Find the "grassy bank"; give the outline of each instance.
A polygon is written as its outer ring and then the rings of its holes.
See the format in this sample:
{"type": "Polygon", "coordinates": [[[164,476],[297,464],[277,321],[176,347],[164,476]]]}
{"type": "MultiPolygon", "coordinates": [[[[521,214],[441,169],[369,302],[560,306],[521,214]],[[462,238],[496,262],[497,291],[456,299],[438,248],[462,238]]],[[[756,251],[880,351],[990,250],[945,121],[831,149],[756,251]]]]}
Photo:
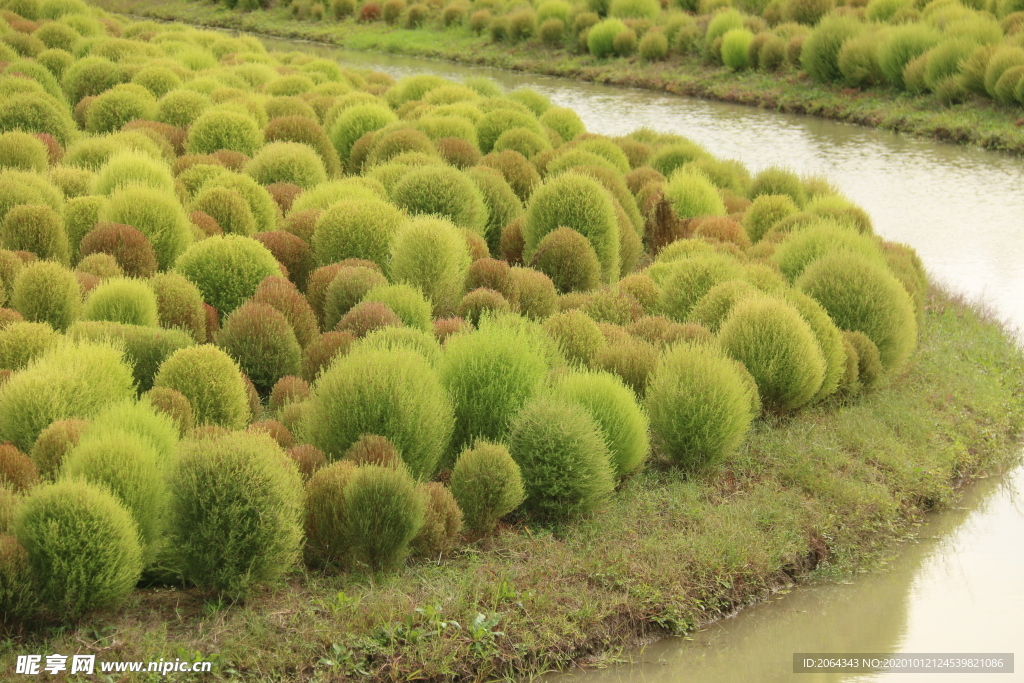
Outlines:
{"type": "Polygon", "coordinates": [[[518,44],[496,43],[463,27],[443,30],[427,27],[408,29],[389,26],[381,22],[360,23],[351,19],[338,23],[330,20],[319,22],[294,20],[286,8],[277,7],[260,12],[237,12],[218,5],[177,0],[92,0],[92,4],[114,12],[328,43],[349,49],[445,59],[473,65],[495,67],[615,85],[628,86],[753,106],[788,113],[803,114],[1017,154],[1024,153],[1024,132],[1020,107],[998,104],[987,98],[974,97],[961,104],[943,106],[934,95],[916,95],[890,88],[850,89],[816,83],[802,73],[735,72],[725,67],[707,65],[700,57],[676,54],[661,62],[645,63],[635,56],[627,59],[600,59],[568,49],[547,47],[535,38],[518,44]]]}
{"type": "Polygon", "coordinates": [[[760,425],[742,450],[716,470],[696,479],[654,465],[633,478],[590,519],[555,529],[512,527],[440,564],[415,564],[389,576],[303,574],[259,593],[242,606],[210,603],[197,591],[161,588],[135,591],[120,612],[97,615],[81,625],[16,633],[1,646],[0,666],[11,671],[15,653],[93,653],[103,660],[212,659],[216,679],[323,681],[365,675],[374,680],[482,680],[523,675],[582,660],[607,657],[620,648],[659,635],[683,632],[731,611],[791,581],[848,572],[906,533],[925,510],[954,501],[957,486],[979,472],[998,470],[1014,462],[1024,418],[1024,357],[999,327],[966,305],[935,291],[930,297],[919,350],[900,379],[847,405],[808,409],[789,422],[760,425]]]}

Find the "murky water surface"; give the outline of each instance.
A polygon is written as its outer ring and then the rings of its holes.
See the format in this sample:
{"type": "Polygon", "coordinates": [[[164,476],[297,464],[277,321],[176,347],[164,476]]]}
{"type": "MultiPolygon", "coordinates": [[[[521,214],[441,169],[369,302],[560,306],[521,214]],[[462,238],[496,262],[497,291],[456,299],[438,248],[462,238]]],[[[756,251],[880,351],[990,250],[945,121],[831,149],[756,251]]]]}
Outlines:
{"type": "MultiPolygon", "coordinates": [[[[737,159],[754,171],[775,164],[829,177],[846,195],[870,212],[877,231],[888,239],[908,243],[918,251],[932,276],[975,299],[983,299],[1017,327],[1024,328],[1024,160],[978,150],[906,138],[889,133],[814,119],[648,92],[410,58],[360,54],[287,41],[268,41],[271,48],[313,50],[355,67],[376,69],[399,76],[429,72],[457,80],[472,75],[487,75],[509,88],[528,86],[548,95],[557,104],[575,109],[591,131],[618,136],[642,126],[692,137],[720,157],[737,159]]],[[[1024,656],[1024,467],[1006,477],[989,479],[971,486],[958,508],[932,515],[915,541],[905,545],[887,569],[861,575],[848,584],[825,584],[801,588],[715,624],[687,639],[668,639],[630,655],[635,664],[563,677],[583,683],[650,681],[713,681],[722,683],[768,681],[897,681],[901,683],[1024,680],[1024,661],[1017,663],[1018,674],[965,675],[879,674],[792,674],[792,652],[936,652],[1012,652],[1024,656]]]]}

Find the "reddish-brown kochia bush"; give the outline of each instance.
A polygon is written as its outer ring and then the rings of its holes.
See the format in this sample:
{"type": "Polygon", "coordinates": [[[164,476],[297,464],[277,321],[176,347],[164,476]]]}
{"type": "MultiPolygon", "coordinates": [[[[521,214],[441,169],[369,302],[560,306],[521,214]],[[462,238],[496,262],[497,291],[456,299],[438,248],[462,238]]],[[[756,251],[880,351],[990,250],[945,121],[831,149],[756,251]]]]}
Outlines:
{"type": "Polygon", "coordinates": [[[268,392],[281,377],[299,373],[301,365],[301,348],[286,317],[269,305],[250,302],[237,308],[228,316],[216,338],[217,344],[231,356],[260,392],[268,392]]]}
{"type": "Polygon", "coordinates": [[[279,229],[292,234],[298,237],[308,244],[312,239],[316,223],[323,211],[316,209],[308,209],[289,214],[285,220],[280,224],[279,229]]]}
{"type": "Polygon", "coordinates": [[[281,448],[285,449],[293,447],[295,443],[294,435],[280,422],[274,419],[266,419],[253,422],[246,430],[252,433],[263,433],[267,434],[276,441],[281,448]]]}
{"type": "Polygon", "coordinates": [[[24,492],[39,482],[39,474],[37,466],[33,461],[10,442],[0,443],[0,485],[5,485],[17,492],[24,492]]]}
{"type": "Polygon", "coordinates": [[[305,348],[303,354],[301,376],[308,382],[313,382],[325,368],[329,366],[335,357],[347,353],[355,338],[353,334],[349,332],[330,331],[322,334],[305,348]]]}
{"type": "Polygon", "coordinates": [[[299,444],[287,450],[288,456],[292,459],[303,478],[306,483],[316,472],[327,464],[326,456],[321,450],[310,444],[299,444]]]}
{"type": "Polygon", "coordinates": [[[268,408],[271,414],[276,415],[285,405],[305,400],[310,397],[311,392],[309,383],[300,377],[292,375],[287,375],[278,380],[271,391],[268,404],[268,408]]]}
{"type": "Polygon", "coordinates": [[[459,317],[449,317],[451,318],[436,319],[434,322],[434,329],[435,335],[439,343],[443,344],[448,338],[454,335],[471,332],[473,328],[471,324],[463,318],[459,317]]]}
{"type": "Polygon", "coordinates": [[[345,453],[343,458],[357,466],[368,465],[374,465],[382,467],[399,468],[404,468],[405,464],[396,446],[386,437],[374,434],[363,434],[345,453]]]}
{"type": "Polygon", "coordinates": [[[373,301],[365,301],[356,305],[341,318],[335,327],[335,331],[352,333],[357,338],[362,337],[374,330],[386,327],[398,327],[403,326],[401,318],[389,307],[384,303],[373,301]]]}
{"type": "Polygon", "coordinates": [[[458,307],[458,315],[475,326],[479,321],[481,316],[486,313],[508,312],[511,308],[508,301],[501,293],[491,289],[481,287],[468,292],[463,298],[458,307]]]}
{"type": "Polygon", "coordinates": [[[284,315],[291,326],[300,345],[303,349],[318,336],[319,332],[315,315],[307,301],[298,290],[294,284],[284,278],[272,276],[260,283],[252,299],[253,303],[260,303],[270,305],[284,315]]]}
{"type": "Polygon", "coordinates": [[[302,192],[302,188],[294,183],[282,182],[278,182],[265,186],[265,188],[280,208],[283,214],[287,214],[290,210],[293,202],[298,195],[302,192]]]}
{"type": "Polygon", "coordinates": [[[315,269],[315,259],[309,244],[290,232],[278,231],[257,233],[253,237],[263,244],[288,271],[291,280],[301,292],[306,290],[310,273],[315,269]]]}
{"type": "Polygon", "coordinates": [[[157,271],[157,261],[156,254],[149,240],[137,229],[133,226],[107,222],[100,222],[83,237],[79,247],[80,259],[93,253],[107,253],[114,256],[122,270],[128,277],[146,278],[151,277],[157,271]]]}
{"type": "Polygon", "coordinates": [[[490,258],[481,258],[471,263],[466,280],[466,290],[472,290],[482,287],[490,289],[500,293],[512,306],[516,305],[518,297],[517,282],[513,275],[511,267],[506,262],[490,258]]]}
{"type": "Polygon", "coordinates": [[[205,236],[210,237],[223,234],[222,228],[214,218],[205,212],[199,211],[192,211],[188,216],[191,223],[197,227],[205,236]]]}

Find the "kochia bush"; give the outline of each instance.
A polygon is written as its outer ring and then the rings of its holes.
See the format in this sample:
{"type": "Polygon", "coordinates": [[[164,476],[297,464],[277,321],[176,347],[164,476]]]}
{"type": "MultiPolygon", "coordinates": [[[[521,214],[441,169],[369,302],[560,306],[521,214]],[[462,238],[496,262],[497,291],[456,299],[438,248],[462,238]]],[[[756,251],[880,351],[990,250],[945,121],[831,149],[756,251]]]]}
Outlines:
{"type": "Polygon", "coordinates": [[[552,519],[572,518],[592,511],[614,490],[614,478],[609,452],[597,423],[583,408],[548,398],[538,398],[526,405],[515,418],[509,438],[509,449],[522,473],[525,492],[524,508],[537,517],[552,519]]]}
{"type": "MultiPolygon", "coordinates": [[[[465,290],[467,273],[470,266],[470,259],[465,240],[455,224],[442,218],[424,217],[411,220],[398,230],[392,241],[389,274],[393,282],[409,284],[420,289],[430,301],[435,315],[450,314],[454,311],[465,290]]],[[[328,287],[328,300],[332,290],[328,287]]]]}
{"type": "Polygon", "coordinates": [[[504,444],[478,440],[461,452],[452,471],[450,484],[452,494],[460,507],[467,528],[475,535],[483,536],[492,532],[500,519],[514,510],[523,502],[525,495],[521,471],[504,444]]]}
{"type": "Polygon", "coordinates": [[[173,194],[143,186],[133,185],[114,192],[101,210],[99,218],[102,221],[132,226],[138,230],[148,239],[156,253],[160,269],[168,269],[192,241],[192,231],[187,217],[181,205],[173,194]]]}
{"type": "Polygon", "coordinates": [[[60,215],[49,206],[36,204],[21,204],[9,210],[0,225],[0,247],[14,251],[27,251],[33,253],[41,259],[49,259],[68,265],[70,255],[70,246],[60,215]]]}
{"type": "Polygon", "coordinates": [[[404,460],[415,477],[430,476],[448,447],[454,424],[452,405],[435,372],[421,355],[413,351],[402,350],[382,351],[368,350],[351,353],[337,360],[317,379],[309,412],[302,428],[307,441],[321,449],[331,459],[337,459],[365,433],[375,433],[389,438],[400,450],[404,460]]]}
{"type": "Polygon", "coordinates": [[[488,218],[488,211],[482,194],[469,177],[454,168],[443,166],[421,166],[407,172],[392,189],[391,196],[395,204],[414,215],[437,215],[449,218],[456,225],[483,235],[488,218]]]}
{"type": "Polygon", "coordinates": [[[732,361],[712,346],[682,342],[668,349],[659,361],[647,387],[646,402],[655,444],[659,452],[680,466],[690,470],[698,469],[720,460],[737,448],[745,436],[753,419],[751,389],[732,361]]]}
{"type": "Polygon", "coordinates": [[[251,238],[235,235],[225,235],[208,238],[192,245],[176,261],[175,270],[195,284],[203,295],[204,300],[223,314],[229,313],[254,294],[260,283],[268,276],[281,276],[281,271],[273,254],[257,241],[251,238]]]}
{"type": "Polygon", "coordinates": [[[298,558],[302,539],[302,519],[303,499],[301,478],[288,457],[269,436],[246,433],[234,433],[198,441],[186,441],[170,475],[169,545],[173,548],[185,576],[201,588],[210,589],[230,599],[243,598],[257,584],[275,579],[288,570],[298,558]]]}
{"type": "Polygon", "coordinates": [[[304,189],[309,189],[327,180],[327,174],[323,161],[312,147],[296,142],[271,142],[262,148],[245,167],[245,173],[251,176],[261,185],[268,185],[279,182],[293,183],[304,189]]]}
{"type": "Polygon", "coordinates": [[[816,395],[824,379],[825,360],[811,328],[795,309],[784,302],[766,297],[752,297],[739,302],[723,325],[718,336],[721,347],[731,356],[742,363],[752,375],[757,384],[760,398],[765,405],[778,410],[793,410],[802,406],[816,395]]]}
{"type": "Polygon", "coordinates": [[[300,371],[302,350],[288,321],[278,310],[266,304],[249,302],[235,309],[226,319],[216,338],[217,344],[234,359],[260,392],[266,395],[279,379],[287,375],[295,375],[300,371]]]}
{"type": "Polygon", "coordinates": [[[424,521],[423,503],[414,481],[405,468],[394,468],[366,465],[355,469],[345,487],[343,525],[353,559],[377,570],[393,568],[404,559],[409,547],[424,521]]]}
{"type": "Polygon", "coordinates": [[[25,266],[15,279],[11,301],[12,307],[20,313],[26,321],[47,323],[56,330],[63,331],[78,317],[81,307],[81,291],[77,280],[72,272],[52,261],[36,261],[25,266]]]}
{"type": "Polygon", "coordinates": [[[142,557],[137,528],[130,514],[113,495],[101,488],[82,481],[64,481],[38,488],[24,501],[15,529],[17,538],[27,551],[36,589],[42,601],[56,613],[76,617],[94,610],[116,607],[126,599],[141,575],[142,557]]]}
{"type": "Polygon", "coordinates": [[[187,149],[190,154],[209,154],[225,149],[251,156],[255,154],[263,144],[263,134],[253,119],[236,111],[224,110],[210,110],[200,114],[190,126],[187,149]]]}
{"type": "Polygon", "coordinates": [[[234,361],[223,351],[211,345],[181,348],[168,358],[161,366],[154,380],[154,386],[171,388],[182,394],[190,401],[198,426],[214,425],[236,430],[244,427],[249,420],[250,414],[247,394],[241,371],[234,361]]]}
{"type": "Polygon", "coordinates": [[[109,321],[125,324],[155,327],[158,323],[158,311],[156,295],[146,281],[127,278],[109,278],[91,291],[82,312],[82,318],[86,320],[109,321]]]}
{"type": "Polygon", "coordinates": [[[638,470],[647,458],[650,447],[648,440],[648,419],[643,409],[637,402],[635,393],[613,374],[596,372],[575,372],[564,375],[552,387],[553,396],[584,408],[598,424],[609,450],[615,475],[621,479],[638,470]]]}
{"type": "Polygon", "coordinates": [[[582,174],[567,172],[547,181],[533,193],[526,211],[523,232],[525,243],[524,258],[532,259],[544,237],[562,226],[573,229],[588,239],[601,264],[603,279],[607,282],[618,280],[619,271],[619,230],[615,212],[610,195],[598,182],[582,174]]]}
{"type": "Polygon", "coordinates": [[[503,323],[499,319],[473,333],[454,336],[447,341],[439,372],[442,380],[455,406],[455,430],[452,449],[456,452],[470,445],[478,438],[501,442],[507,435],[513,417],[540,388],[547,371],[547,365],[534,334],[530,334],[530,329],[503,323]]]}
{"type": "Polygon", "coordinates": [[[318,264],[325,265],[351,258],[367,259],[385,268],[388,263],[390,242],[395,232],[405,220],[405,214],[392,204],[377,200],[351,200],[336,202],[317,219],[312,245],[318,264]]]}

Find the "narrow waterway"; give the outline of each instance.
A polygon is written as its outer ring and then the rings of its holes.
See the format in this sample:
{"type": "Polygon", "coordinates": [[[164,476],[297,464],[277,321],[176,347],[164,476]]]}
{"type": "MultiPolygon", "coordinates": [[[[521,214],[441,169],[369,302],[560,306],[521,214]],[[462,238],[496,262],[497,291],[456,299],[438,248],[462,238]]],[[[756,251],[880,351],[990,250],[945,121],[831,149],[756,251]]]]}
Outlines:
{"type": "MultiPolygon", "coordinates": [[[[879,234],[915,247],[932,277],[975,300],[982,300],[1016,328],[1024,328],[1024,159],[816,119],[648,92],[411,58],[353,53],[307,43],[269,40],[271,49],[314,51],[354,67],[384,71],[397,76],[431,72],[457,81],[468,76],[489,76],[508,88],[527,86],[547,95],[557,104],[575,109],[591,131],[617,136],[641,127],[683,134],[703,144],[716,156],[740,160],[753,171],[779,164],[801,173],[824,175],[870,213],[879,234]]],[[[903,546],[885,569],[861,575],[848,583],[805,586],[717,623],[687,639],[668,639],[628,656],[633,664],[564,676],[582,683],[649,681],[867,681],[890,680],[913,683],[935,679],[933,674],[792,674],[793,652],[872,652],[915,653],[1024,652],[1024,467],[969,486],[959,507],[931,515],[915,540],[903,546]]],[[[943,674],[941,682],[1024,679],[1024,673],[1012,674],[943,674]]]]}

